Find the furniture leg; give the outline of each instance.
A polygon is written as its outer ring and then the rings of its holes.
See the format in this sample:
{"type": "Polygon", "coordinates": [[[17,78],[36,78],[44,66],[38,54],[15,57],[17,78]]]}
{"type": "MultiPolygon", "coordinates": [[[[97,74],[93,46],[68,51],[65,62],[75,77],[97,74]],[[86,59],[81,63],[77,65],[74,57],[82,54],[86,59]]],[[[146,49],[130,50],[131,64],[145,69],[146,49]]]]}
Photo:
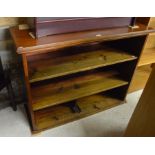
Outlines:
{"type": "Polygon", "coordinates": [[[7,83],[7,88],[6,86],[8,93],[9,97],[11,101],[11,105],[14,111],[18,110],[17,109],[17,106],[15,102],[15,98],[14,100],[15,97],[12,86],[11,81],[8,85],[7,83]]]}

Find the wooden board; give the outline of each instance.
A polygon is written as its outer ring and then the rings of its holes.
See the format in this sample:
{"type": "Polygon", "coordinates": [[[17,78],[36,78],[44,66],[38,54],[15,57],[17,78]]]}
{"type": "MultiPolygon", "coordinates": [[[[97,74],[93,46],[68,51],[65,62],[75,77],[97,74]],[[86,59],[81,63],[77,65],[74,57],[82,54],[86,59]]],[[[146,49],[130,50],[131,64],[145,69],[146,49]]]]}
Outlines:
{"type": "Polygon", "coordinates": [[[29,63],[29,68],[35,71],[31,74],[30,75],[30,81],[31,83],[34,82],[52,78],[73,73],[78,73],[76,72],[84,71],[110,65],[123,62],[132,60],[136,59],[136,57],[130,54],[118,50],[105,48],[105,49],[94,51],[71,55],[69,56],[59,57],[51,61],[51,59],[46,59],[29,63]]]}
{"type": "Polygon", "coordinates": [[[155,28],[155,17],[151,17],[149,22],[148,26],[155,28]]]}
{"type": "Polygon", "coordinates": [[[149,77],[151,72],[151,66],[149,65],[144,66],[138,67],[135,73],[129,89],[129,93],[139,90],[144,88],[149,77]]]}
{"type": "Polygon", "coordinates": [[[82,76],[78,76],[57,82],[50,83],[39,86],[32,87],[31,94],[32,92],[32,107],[34,111],[45,108],[55,105],[74,100],[83,97],[91,95],[114,88],[128,84],[129,83],[119,78],[118,73],[116,72],[110,71],[112,72],[99,72],[86,74],[82,76]]]}
{"type": "Polygon", "coordinates": [[[17,53],[22,54],[22,53],[29,54],[36,54],[46,52],[53,50],[67,47],[74,46],[87,43],[96,42],[100,42],[110,40],[115,40],[120,39],[146,35],[152,32],[155,32],[153,29],[141,24],[138,24],[138,28],[134,29],[131,28],[126,26],[125,27],[121,27],[110,29],[106,29],[87,31],[75,33],[72,33],[56,35],[44,37],[38,39],[34,39],[29,35],[29,31],[27,30],[20,30],[16,27],[11,28],[10,31],[14,41],[17,48],[17,53]]]}
{"type": "Polygon", "coordinates": [[[142,55],[138,64],[138,66],[141,66],[150,64],[155,63],[155,48],[146,49],[146,47],[143,51],[142,55]]]}
{"type": "Polygon", "coordinates": [[[123,101],[110,97],[102,95],[95,95],[83,98],[82,98],[76,101],[82,111],[79,113],[72,113],[70,109],[67,107],[62,105],[56,106],[46,109],[34,112],[36,123],[38,130],[41,130],[46,129],[50,127],[55,127],[59,125],[79,119],[93,114],[100,112],[104,110],[118,105],[122,103],[123,101]]]}
{"type": "Polygon", "coordinates": [[[145,47],[146,48],[155,48],[155,33],[153,33],[149,34],[149,35],[146,42],[145,47]]]}

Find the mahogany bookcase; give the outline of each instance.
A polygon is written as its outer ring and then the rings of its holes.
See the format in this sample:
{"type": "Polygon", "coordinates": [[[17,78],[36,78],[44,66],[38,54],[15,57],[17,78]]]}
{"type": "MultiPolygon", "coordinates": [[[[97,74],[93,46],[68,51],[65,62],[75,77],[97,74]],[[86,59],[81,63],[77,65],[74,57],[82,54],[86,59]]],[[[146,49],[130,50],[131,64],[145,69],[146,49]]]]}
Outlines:
{"type": "Polygon", "coordinates": [[[37,132],[85,117],[102,111],[124,103],[133,75],[141,55],[141,52],[146,39],[149,33],[154,32],[153,29],[138,23],[138,27],[134,29],[128,26],[115,28],[95,30],[49,36],[44,37],[37,39],[33,39],[29,34],[28,30],[19,30],[17,26],[10,29],[11,34],[17,49],[17,53],[22,56],[24,74],[27,91],[28,102],[26,105],[28,114],[33,132],[37,132]],[[76,110],[77,106],[80,110],[76,110]]]}

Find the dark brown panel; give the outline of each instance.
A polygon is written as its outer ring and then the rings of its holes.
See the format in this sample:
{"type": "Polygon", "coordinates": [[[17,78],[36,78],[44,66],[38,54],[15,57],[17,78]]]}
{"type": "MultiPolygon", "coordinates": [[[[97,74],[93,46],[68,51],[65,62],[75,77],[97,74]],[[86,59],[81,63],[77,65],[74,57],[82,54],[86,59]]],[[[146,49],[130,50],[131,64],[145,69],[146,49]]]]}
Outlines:
{"type": "Polygon", "coordinates": [[[130,25],[132,18],[130,17],[119,17],[101,18],[90,18],[86,17],[68,18],[60,18],[52,17],[50,18],[44,17],[40,18],[36,18],[35,27],[34,25],[35,31],[35,33],[37,38],[40,37],[50,35],[65,33],[75,32],[88,30],[99,29],[108,28],[121,27],[130,25]]]}

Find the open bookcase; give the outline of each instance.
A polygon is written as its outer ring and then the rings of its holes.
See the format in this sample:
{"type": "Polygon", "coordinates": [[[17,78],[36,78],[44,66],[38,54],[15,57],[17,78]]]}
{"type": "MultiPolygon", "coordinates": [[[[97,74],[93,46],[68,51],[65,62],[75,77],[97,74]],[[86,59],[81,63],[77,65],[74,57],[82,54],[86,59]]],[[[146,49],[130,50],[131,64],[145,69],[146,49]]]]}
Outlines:
{"type": "Polygon", "coordinates": [[[17,48],[17,53],[22,56],[26,88],[27,88],[28,104],[26,105],[32,129],[33,132],[37,132],[85,117],[115,106],[124,103],[133,75],[139,60],[144,43],[148,34],[155,31],[140,24],[138,28],[134,29],[127,27],[123,27],[99,30],[88,31],[50,36],[34,39],[30,37],[27,30],[19,30],[15,27],[10,29],[14,41],[17,48]]]}

